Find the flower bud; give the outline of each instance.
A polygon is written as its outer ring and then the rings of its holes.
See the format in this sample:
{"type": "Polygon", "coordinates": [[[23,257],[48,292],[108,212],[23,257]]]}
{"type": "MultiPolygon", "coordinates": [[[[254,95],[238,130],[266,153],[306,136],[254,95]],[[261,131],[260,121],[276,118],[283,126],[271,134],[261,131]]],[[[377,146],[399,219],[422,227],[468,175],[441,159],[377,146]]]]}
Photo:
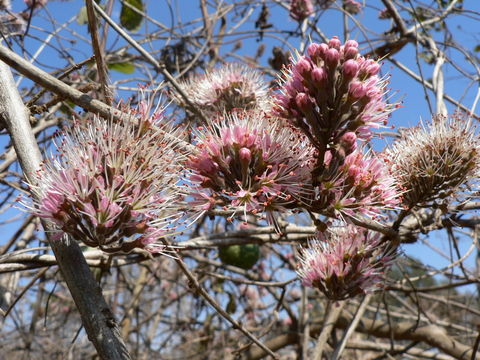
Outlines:
{"type": "Polygon", "coordinates": [[[353,97],[357,99],[361,98],[366,95],[366,90],[367,90],[364,85],[360,82],[359,81],[355,81],[350,84],[349,92],[353,97]]]}
{"type": "Polygon", "coordinates": [[[308,55],[312,58],[316,58],[317,57],[320,50],[320,44],[316,43],[312,43],[308,46],[307,51],[308,55]]]}
{"type": "Polygon", "coordinates": [[[353,0],[345,0],[344,3],[344,10],[350,14],[354,15],[358,14],[361,10],[362,5],[357,1],[353,0]]]}
{"type": "Polygon", "coordinates": [[[298,107],[303,112],[309,111],[311,108],[312,103],[311,102],[308,95],[304,93],[300,93],[296,96],[295,100],[298,107]]]}
{"type": "Polygon", "coordinates": [[[282,94],[276,94],[275,98],[276,102],[276,105],[281,106],[279,107],[285,108],[288,106],[290,99],[290,97],[286,95],[282,94]]]}
{"type": "Polygon", "coordinates": [[[357,48],[358,50],[358,45],[357,41],[353,40],[348,40],[347,42],[346,40],[344,47],[345,49],[350,48],[357,48]]]}
{"type": "Polygon", "coordinates": [[[351,79],[355,77],[356,76],[359,69],[359,67],[358,63],[354,60],[350,59],[351,60],[347,60],[343,65],[343,74],[346,78],[350,78],[351,79]]]}
{"type": "Polygon", "coordinates": [[[316,56],[317,56],[322,59],[326,58],[325,57],[325,54],[329,49],[328,45],[324,43],[323,43],[318,46],[316,56]]]}
{"type": "Polygon", "coordinates": [[[380,69],[380,65],[378,62],[374,61],[366,67],[366,72],[371,76],[377,75],[380,69]]]}
{"type": "Polygon", "coordinates": [[[303,77],[305,77],[305,75],[307,75],[311,68],[311,64],[310,63],[305,57],[301,57],[298,61],[295,66],[296,71],[303,77]]]}
{"type": "Polygon", "coordinates": [[[328,45],[331,49],[332,48],[339,50],[341,45],[341,41],[337,38],[339,37],[333,36],[335,37],[331,37],[333,38],[329,40],[328,45]]]}
{"type": "Polygon", "coordinates": [[[315,67],[311,73],[311,77],[315,85],[317,86],[321,85],[326,78],[326,73],[324,69],[322,68],[315,67]]]}
{"type": "Polygon", "coordinates": [[[357,141],[357,135],[353,132],[346,132],[340,139],[340,143],[344,148],[346,153],[349,154],[355,150],[357,146],[356,139],[357,141]]]}
{"type": "Polygon", "coordinates": [[[251,159],[251,151],[247,148],[244,147],[239,150],[239,155],[241,162],[248,164],[250,163],[251,159]]]}
{"type": "Polygon", "coordinates": [[[355,47],[345,47],[344,52],[344,58],[347,59],[354,59],[357,57],[358,53],[358,49],[355,47]]]}
{"type": "Polygon", "coordinates": [[[334,66],[337,65],[338,62],[340,58],[340,54],[339,51],[333,48],[330,48],[325,54],[325,61],[326,61],[328,65],[334,66]]]}

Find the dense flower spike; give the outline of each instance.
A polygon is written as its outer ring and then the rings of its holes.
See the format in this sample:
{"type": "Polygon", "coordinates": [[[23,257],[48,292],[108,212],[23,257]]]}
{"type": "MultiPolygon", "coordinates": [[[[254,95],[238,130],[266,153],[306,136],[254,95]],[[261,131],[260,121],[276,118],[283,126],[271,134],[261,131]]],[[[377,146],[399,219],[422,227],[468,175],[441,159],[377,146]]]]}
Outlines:
{"type": "MultiPolygon", "coordinates": [[[[203,75],[195,76],[180,84],[182,89],[193,104],[207,116],[211,116],[235,109],[267,109],[267,101],[268,91],[267,86],[260,72],[248,66],[235,63],[231,63],[213,70],[203,75]]],[[[182,106],[188,108],[188,106],[182,97],[177,93],[172,94],[176,102],[182,106]]]]}
{"type": "Polygon", "coordinates": [[[317,238],[309,243],[309,247],[301,249],[300,264],[297,272],[304,286],[317,288],[328,298],[335,301],[344,300],[362,294],[372,292],[382,285],[384,271],[391,265],[392,257],[387,254],[386,245],[382,245],[380,235],[359,227],[344,224],[344,226],[333,227],[324,233],[319,233],[317,238]]]}
{"type": "Polygon", "coordinates": [[[405,188],[404,201],[404,206],[411,207],[424,204],[456,195],[470,186],[472,180],[477,180],[480,173],[480,140],[470,120],[461,114],[455,114],[449,118],[439,115],[435,116],[429,124],[424,124],[407,130],[402,134],[402,138],[395,142],[387,151],[387,159],[391,161],[392,171],[400,185],[405,188]]]}
{"type": "Polygon", "coordinates": [[[280,80],[282,93],[278,95],[274,109],[276,114],[289,120],[294,125],[303,130],[309,137],[314,145],[322,152],[331,144],[336,144],[341,137],[347,132],[354,132],[359,138],[368,139],[372,136],[370,128],[377,128],[386,124],[389,113],[395,108],[385,102],[387,79],[379,77],[380,63],[371,59],[367,59],[359,55],[357,41],[349,40],[343,46],[338,38],[334,37],[326,44],[311,43],[308,48],[308,56],[298,56],[297,60],[284,70],[280,80]]]}
{"type": "Polygon", "coordinates": [[[107,252],[127,252],[135,248],[144,248],[153,252],[161,250],[163,246],[157,246],[156,241],[167,233],[171,221],[177,214],[174,202],[179,192],[173,187],[177,181],[176,177],[179,172],[178,165],[182,155],[178,150],[177,131],[166,125],[162,125],[163,116],[160,109],[156,109],[150,116],[151,104],[141,101],[138,111],[131,113],[132,120],[121,124],[95,117],[87,123],[78,122],[66,130],[61,143],[57,146],[60,156],[56,159],[46,159],[31,188],[39,200],[30,206],[30,210],[35,214],[51,221],[58,230],[57,237],[65,233],[91,247],[98,247],[107,252]],[[134,119],[138,120],[137,125],[132,124],[134,119]]]}
{"type": "Polygon", "coordinates": [[[309,16],[314,12],[314,8],[311,0],[291,0],[290,5],[290,16],[294,19],[298,21],[302,21],[309,16]]]}
{"type": "Polygon", "coordinates": [[[217,205],[234,210],[243,207],[243,213],[264,213],[270,222],[275,222],[271,212],[284,210],[306,197],[310,190],[310,161],[313,150],[304,137],[279,119],[267,117],[263,112],[232,113],[220,121],[213,121],[198,132],[195,141],[196,150],[185,166],[190,169],[189,179],[192,184],[191,195],[195,198],[191,204],[198,210],[203,212],[217,205]]]}
{"type": "MultiPolygon", "coordinates": [[[[344,215],[352,217],[362,215],[374,218],[380,216],[382,211],[396,209],[401,203],[400,189],[395,186],[395,179],[386,163],[373,152],[364,153],[359,150],[355,150],[347,155],[342,163],[338,165],[338,157],[333,157],[329,151],[326,154],[324,175],[316,188],[316,199],[311,205],[311,210],[333,217],[340,217],[344,215]]],[[[350,136],[350,141],[355,140],[350,136]]]]}

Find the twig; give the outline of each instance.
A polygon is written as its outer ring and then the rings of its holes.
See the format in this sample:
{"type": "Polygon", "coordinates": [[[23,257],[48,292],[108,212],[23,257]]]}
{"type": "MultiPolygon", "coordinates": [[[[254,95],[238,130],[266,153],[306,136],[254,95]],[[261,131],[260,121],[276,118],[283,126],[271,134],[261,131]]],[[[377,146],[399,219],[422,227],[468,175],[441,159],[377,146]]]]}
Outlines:
{"type": "MultiPolygon", "coordinates": [[[[391,62],[414,79],[433,91],[434,89],[433,85],[429,81],[424,80],[418,75],[407,67],[398,61],[392,58],[387,58],[387,60],[391,62]]],[[[478,120],[480,120],[480,116],[477,115],[470,111],[468,107],[460,103],[448,95],[444,94],[444,99],[455,105],[459,108],[468,113],[473,117],[478,120]]]]}
{"type": "Polygon", "coordinates": [[[33,284],[47,272],[49,268],[47,267],[36,274],[17,296],[13,302],[12,302],[4,313],[3,316],[6,318],[10,312],[22,297],[30,288],[33,284]]]}
{"type": "Polygon", "coordinates": [[[349,327],[343,336],[340,343],[335,350],[332,356],[332,360],[340,359],[340,357],[347,344],[348,341],[353,334],[358,324],[363,316],[372,297],[372,294],[367,294],[363,299],[360,304],[349,327]]]}
{"type": "Polygon", "coordinates": [[[88,27],[91,35],[93,51],[94,51],[97,68],[97,72],[101,86],[101,93],[106,104],[111,105],[113,100],[113,97],[111,91],[108,86],[107,72],[107,68],[104,59],[103,55],[103,51],[99,40],[97,26],[97,20],[93,6],[93,0],[86,0],[86,5],[88,20],[88,27]]]}
{"type": "Polygon", "coordinates": [[[335,302],[330,302],[328,311],[326,314],[326,319],[323,325],[323,327],[319,336],[315,347],[313,359],[316,360],[321,360],[324,349],[331,332],[335,326],[335,324],[341,313],[346,303],[346,301],[335,302]]]}
{"type": "Polygon", "coordinates": [[[163,64],[158,63],[156,59],[142,47],[127,33],[114,21],[105,13],[101,7],[94,2],[92,3],[95,9],[118,34],[122,37],[145,58],[149,62],[159,71],[164,75],[168,82],[170,82],[176,90],[182,97],[188,105],[204,123],[208,123],[206,119],[202,112],[192,103],[190,99],[185,93],[181,87],[172,75],[168,72],[163,64]]]}
{"type": "Polygon", "coordinates": [[[107,119],[124,119],[125,117],[123,113],[119,110],[109,106],[98,100],[94,99],[88,95],[71,87],[53,76],[33,65],[4,46],[0,45],[0,60],[1,60],[31,80],[42,86],[56,94],[63,96],[77,105],[88,111],[98,114],[107,119]]]}

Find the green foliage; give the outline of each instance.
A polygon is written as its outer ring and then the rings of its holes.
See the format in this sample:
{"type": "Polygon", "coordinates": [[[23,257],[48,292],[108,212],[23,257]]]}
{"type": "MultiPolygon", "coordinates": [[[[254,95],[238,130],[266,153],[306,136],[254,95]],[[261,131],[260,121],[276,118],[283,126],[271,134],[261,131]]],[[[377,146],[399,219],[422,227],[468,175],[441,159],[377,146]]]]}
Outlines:
{"type": "Polygon", "coordinates": [[[256,264],[260,257],[260,250],[258,244],[248,244],[244,245],[235,245],[220,247],[219,250],[219,256],[223,263],[228,265],[232,265],[246,270],[252,268],[256,264]]]}
{"type": "MultiPolygon", "coordinates": [[[[83,6],[80,10],[77,16],[77,23],[80,25],[85,25],[88,23],[88,19],[87,10],[86,6],[83,6]]],[[[102,9],[105,9],[105,5],[100,4],[100,0],[95,0],[96,3],[99,4],[102,9]]],[[[101,18],[100,17],[97,13],[97,20],[101,18]]]]}
{"type": "Polygon", "coordinates": [[[142,0],[124,0],[124,4],[122,6],[120,17],[120,24],[125,28],[130,31],[135,32],[139,30],[141,26],[143,20],[143,16],[126,5],[128,4],[134,7],[140,11],[144,13],[144,6],[142,0]]]}
{"type": "Polygon", "coordinates": [[[118,63],[114,63],[108,64],[108,68],[115,71],[125,74],[131,74],[135,72],[135,67],[133,63],[129,62],[120,62],[118,63]]]}

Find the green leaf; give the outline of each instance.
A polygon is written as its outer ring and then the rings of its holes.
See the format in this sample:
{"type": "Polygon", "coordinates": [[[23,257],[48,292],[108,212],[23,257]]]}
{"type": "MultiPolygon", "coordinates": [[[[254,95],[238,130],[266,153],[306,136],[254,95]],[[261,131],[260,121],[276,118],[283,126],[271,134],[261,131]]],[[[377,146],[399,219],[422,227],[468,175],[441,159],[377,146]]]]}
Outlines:
{"type": "Polygon", "coordinates": [[[124,0],[124,3],[122,6],[120,17],[120,22],[123,27],[130,31],[135,32],[140,29],[143,18],[143,16],[133,10],[125,4],[126,3],[134,7],[140,11],[144,13],[144,6],[142,0],[124,0]]]}
{"type": "Polygon", "coordinates": [[[224,264],[231,265],[247,270],[251,268],[256,264],[260,257],[260,249],[258,244],[246,244],[242,245],[221,246],[218,253],[220,258],[224,264]]]}
{"type": "Polygon", "coordinates": [[[88,20],[88,18],[86,6],[83,6],[80,10],[77,16],[77,22],[79,25],[83,25],[87,24],[88,20]]]}
{"type": "Polygon", "coordinates": [[[480,44],[478,44],[478,46],[477,44],[473,50],[476,52],[480,52],[480,44]]]}
{"type": "Polygon", "coordinates": [[[131,74],[135,72],[135,67],[133,63],[129,62],[121,62],[119,63],[114,63],[108,64],[108,68],[115,71],[126,74],[131,74]]]}
{"type": "MultiPolygon", "coordinates": [[[[76,20],[79,25],[86,25],[88,22],[88,17],[87,10],[86,6],[83,6],[80,10],[77,16],[77,20],[76,20]]],[[[105,5],[100,4],[100,2],[101,1],[97,0],[95,2],[100,5],[101,8],[105,10],[105,5]]],[[[100,17],[97,13],[97,19],[100,19],[100,17]]]]}

